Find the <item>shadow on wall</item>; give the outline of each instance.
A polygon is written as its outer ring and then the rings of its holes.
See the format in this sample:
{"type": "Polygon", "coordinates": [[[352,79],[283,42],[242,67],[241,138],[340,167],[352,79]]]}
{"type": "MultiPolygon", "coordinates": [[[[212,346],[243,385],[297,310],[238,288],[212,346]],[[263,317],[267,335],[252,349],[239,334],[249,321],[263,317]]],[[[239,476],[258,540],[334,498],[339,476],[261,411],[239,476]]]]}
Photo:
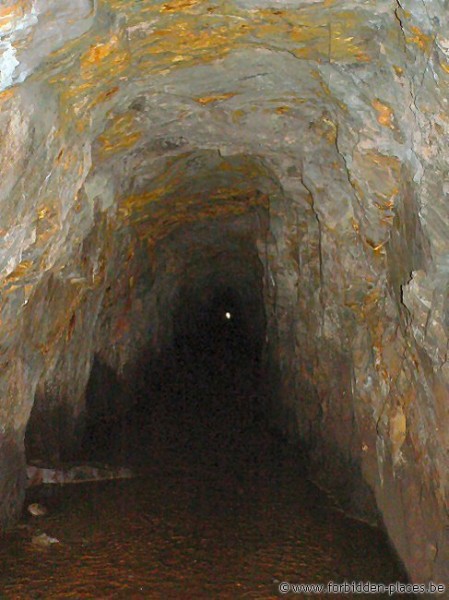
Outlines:
{"type": "Polygon", "coordinates": [[[89,459],[94,448],[101,450],[107,456],[110,451],[111,442],[117,434],[116,430],[116,424],[122,421],[128,403],[132,402],[132,398],[127,397],[128,393],[123,382],[112,368],[102,362],[99,358],[95,357],[86,391],[86,405],[85,428],[80,452],[89,459]]]}
{"type": "Polygon", "coordinates": [[[65,401],[59,389],[51,383],[42,380],[38,385],[33,405],[26,429],[25,438],[25,451],[28,462],[33,461],[39,461],[48,465],[56,465],[75,460],[80,450],[80,443],[83,427],[83,420],[74,418],[73,408],[68,400],[65,401]]]}
{"type": "MultiPolygon", "coordinates": [[[[142,354],[138,363],[119,380],[111,370],[96,358],[87,389],[86,418],[86,431],[83,442],[83,456],[89,460],[128,462],[139,461],[145,454],[154,455],[147,449],[159,440],[163,443],[177,430],[176,438],[202,436],[208,430],[229,427],[235,434],[240,428],[262,420],[268,421],[266,400],[261,389],[262,353],[265,330],[254,332],[254,323],[248,322],[252,315],[245,308],[245,303],[237,291],[227,286],[209,291],[206,303],[195,302],[194,297],[186,297],[178,304],[174,321],[175,326],[172,343],[159,354],[149,347],[142,354]],[[206,425],[202,430],[197,428],[199,421],[206,425]]],[[[222,431],[221,440],[229,434],[222,431]]]]}

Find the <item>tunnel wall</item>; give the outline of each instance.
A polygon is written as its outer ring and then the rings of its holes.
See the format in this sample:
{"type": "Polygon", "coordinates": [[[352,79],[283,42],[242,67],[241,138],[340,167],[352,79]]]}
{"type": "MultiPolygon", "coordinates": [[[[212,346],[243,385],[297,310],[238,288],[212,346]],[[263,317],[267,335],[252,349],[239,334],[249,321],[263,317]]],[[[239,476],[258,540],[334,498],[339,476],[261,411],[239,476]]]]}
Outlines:
{"type": "MultiPolygon", "coordinates": [[[[154,281],[155,246],[180,224],[246,213],[249,206],[268,206],[270,231],[258,245],[264,269],[268,351],[276,368],[281,400],[278,419],[288,434],[306,444],[321,481],[338,490],[345,477],[363,478],[372,494],[391,538],[414,581],[448,580],[447,497],[448,472],[447,271],[448,240],[447,213],[448,59],[447,10],[444,2],[308,3],[235,2],[222,10],[193,0],[185,3],[77,2],[62,10],[62,2],[29,3],[5,0],[0,15],[1,236],[0,391],[0,521],[5,525],[18,516],[24,489],[24,435],[30,415],[30,443],[39,446],[40,423],[57,410],[64,435],[76,443],[89,371],[96,355],[119,376],[151,339],[156,349],[164,333],[154,281]]],[[[351,492],[346,500],[367,517],[373,512],[369,491],[358,498],[351,492]]],[[[50,456],[61,456],[59,442],[51,443],[50,456]]]]}
{"type": "Polygon", "coordinates": [[[120,378],[137,362],[142,348],[147,345],[147,333],[148,321],[157,322],[146,297],[147,291],[134,284],[142,276],[149,277],[139,253],[139,241],[129,232],[120,232],[112,246],[108,241],[107,231],[112,225],[100,210],[94,217],[91,230],[76,254],[66,258],[68,262],[53,269],[31,295],[26,304],[25,331],[29,346],[34,352],[32,359],[43,356],[29,421],[26,432],[27,457],[53,464],[74,460],[79,452],[86,415],[86,389],[94,359],[99,360],[120,378]],[[147,313],[143,309],[144,304],[148,306],[147,313]],[[41,325],[36,329],[36,319],[41,325]]]}
{"type": "MultiPolygon", "coordinates": [[[[424,573],[421,577],[435,576],[430,567],[440,551],[447,548],[447,537],[439,526],[446,519],[439,504],[432,456],[443,458],[443,441],[431,440],[431,435],[422,436],[424,431],[441,431],[431,405],[438,411],[437,398],[443,399],[441,385],[431,371],[430,364],[414,340],[409,339],[410,315],[402,302],[408,272],[427,262],[426,244],[409,197],[399,210],[395,227],[401,228],[387,245],[386,252],[394,269],[367,281],[365,269],[358,265],[351,271],[340,262],[338,244],[328,232],[323,236],[313,214],[299,232],[292,225],[292,203],[277,209],[285,214],[285,222],[273,228],[268,253],[277,258],[270,264],[267,280],[267,303],[271,317],[269,325],[269,353],[277,367],[275,377],[281,404],[276,411],[283,428],[291,440],[300,439],[305,445],[310,462],[310,475],[316,482],[334,493],[349,513],[373,523],[384,523],[409,571],[424,573]],[[424,458],[429,470],[424,476],[418,465],[424,458]],[[399,268],[395,258],[403,255],[403,268],[399,268]],[[331,268],[333,273],[323,274],[325,268],[331,268]]],[[[437,577],[446,580],[446,567],[443,561],[437,568],[437,577]]]]}

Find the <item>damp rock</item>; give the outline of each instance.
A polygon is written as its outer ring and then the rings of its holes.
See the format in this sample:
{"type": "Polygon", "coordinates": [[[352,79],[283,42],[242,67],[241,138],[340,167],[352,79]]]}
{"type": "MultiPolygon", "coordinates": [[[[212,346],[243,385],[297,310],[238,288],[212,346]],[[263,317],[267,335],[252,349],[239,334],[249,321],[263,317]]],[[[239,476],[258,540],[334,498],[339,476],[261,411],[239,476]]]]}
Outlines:
{"type": "Polygon", "coordinates": [[[33,546],[43,548],[47,548],[54,544],[59,544],[60,542],[58,539],[50,536],[45,533],[41,533],[33,536],[31,542],[33,546]]]}
{"type": "Polygon", "coordinates": [[[27,508],[28,511],[32,516],[37,517],[45,516],[48,512],[48,510],[44,505],[37,503],[31,503],[27,508]]]}

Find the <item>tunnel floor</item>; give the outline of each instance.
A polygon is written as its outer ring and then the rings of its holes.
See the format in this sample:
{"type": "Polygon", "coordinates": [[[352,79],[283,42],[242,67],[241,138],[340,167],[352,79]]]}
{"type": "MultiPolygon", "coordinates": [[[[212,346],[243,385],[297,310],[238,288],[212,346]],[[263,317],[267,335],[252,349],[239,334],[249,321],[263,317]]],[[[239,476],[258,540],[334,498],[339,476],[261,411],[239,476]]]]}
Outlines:
{"type": "MultiPolygon", "coordinates": [[[[382,531],[345,516],[324,493],[306,479],[301,454],[270,431],[256,411],[263,394],[254,381],[256,376],[236,363],[228,364],[206,352],[188,364],[175,360],[141,395],[152,395],[151,414],[139,401],[124,423],[107,433],[114,436],[115,447],[97,432],[97,459],[130,463],[139,475],[136,479],[31,488],[28,492],[27,503],[39,501],[49,509],[46,516],[34,518],[25,511],[22,521],[3,538],[0,550],[0,599],[118,598],[179,599],[245,598],[266,599],[279,597],[278,582],[319,583],[350,581],[394,582],[407,580],[382,531]],[[44,549],[31,544],[33,535],[44,532],[60,541],[44,549]]],[[[360,598],[377,596],[360,594],[360,598]]]]}

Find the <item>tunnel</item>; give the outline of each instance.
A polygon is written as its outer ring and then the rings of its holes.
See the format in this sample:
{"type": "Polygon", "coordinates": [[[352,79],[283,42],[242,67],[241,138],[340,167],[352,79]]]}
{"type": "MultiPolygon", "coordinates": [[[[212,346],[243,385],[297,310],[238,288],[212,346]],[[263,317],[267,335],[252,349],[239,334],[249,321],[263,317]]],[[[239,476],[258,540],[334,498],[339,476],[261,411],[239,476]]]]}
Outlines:
{"type": "Polygon", "coordinates": [[[407,592],[445,594],[449,583],[448,472],[448,266],[447,163],[449,59],[448,16],[444,1],[212,0],[4,0],[0,8],[0,508],[0,595],[7,597],[272,598],[298,584],[359,581],[408,586],[407,592]]]}

